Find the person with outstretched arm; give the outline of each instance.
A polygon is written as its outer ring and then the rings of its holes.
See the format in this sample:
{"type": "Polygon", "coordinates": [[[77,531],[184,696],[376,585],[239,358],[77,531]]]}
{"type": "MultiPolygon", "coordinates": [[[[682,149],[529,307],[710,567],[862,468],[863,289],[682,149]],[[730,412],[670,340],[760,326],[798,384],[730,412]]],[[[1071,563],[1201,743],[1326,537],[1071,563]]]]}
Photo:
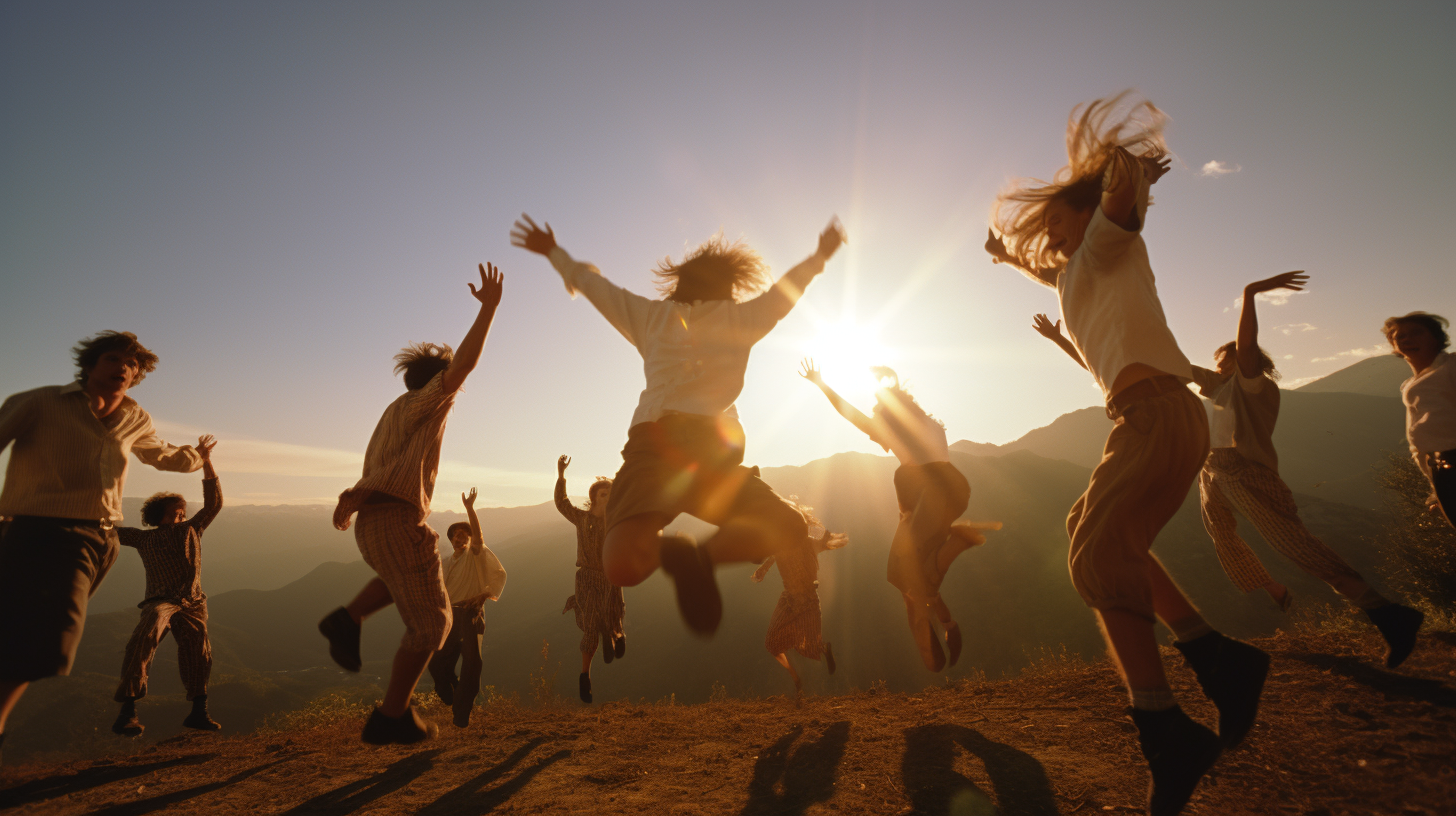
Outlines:
{"type": "Polygon", "coordinates": [[[498,601],[506,584],[506,572],[496,555],[485,545],[479,520],[474,507],[478,492],[473,488],[461,496],[469,522],[456,522],[447,529],[446,537],[453,547],[450,563],[445,570],[445,585],[451,605],[452,623],[444,644],[433,656],[428,665],[436,693],[445,704],[452,706],[453,725],[462,728],[468,727],[475,700],[479,693],[483,663],[480,640],[485,630],[484,606],[487,601],[498,601]]]}
{"type": "Polygon", "coordinates": [[[588,505],[586,509],[577,508],[567,496],[565,473],[572,459],[564,454],[557,461],[558,476],[554,492],[554,501],[558,510],[576,529],[577,553],[574,593],[568,597],[562,612],[574,611],[577,626],[583,632],[579,647],[581,658],[581,671],[579,675],[579,696],[583,703],[592,703],[591,664],[600,640],[604,664],[625,656],[626,644],[624,629],[625,602],[622,589],[607,580],[603,565],[606,508],[611,496],[612,479],[599,477],[588,489],[588,505]]]}

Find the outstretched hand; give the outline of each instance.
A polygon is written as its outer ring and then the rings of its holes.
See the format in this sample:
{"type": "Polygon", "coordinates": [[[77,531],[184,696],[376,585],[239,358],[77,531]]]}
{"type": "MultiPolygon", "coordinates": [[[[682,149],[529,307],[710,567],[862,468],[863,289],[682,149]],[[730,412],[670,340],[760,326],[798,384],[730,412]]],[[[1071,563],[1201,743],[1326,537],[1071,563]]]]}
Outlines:
{"type": "Polygon", "coordinates": [[[817,385],[822,385],[823,381],[821,373],[816,367],[812,358],[804,358],[801,362],[800,376],[817,385]]]}
{"type": "Polygon", "coordinates": [[[477,497],[477,492],[476,488],[472,487],[468,494],[462,492],[462,501],[465,507],[471,508],[475,502],[477,497]]]}
{"type": "Polygon", "coordinates": [[[557,245],[554,232],[547,221],[543,230],[529,215],[524,214],[514,223],[510,236],[512,245],[543,255],[548,255],[557,245]]]}
{"type": "Polygon", "coordinates": [[[1150,185],[1155,183],[1170,170],[1172,158],[1166,155],[1160,158],[1155,158],[1148,156],[1139,157],[1142,163],[1144,174],[1150,185]]]}
{"type": "Polygon", "coordinates": [[[995,233],[994,229],[988,228],[988,237],[984,247],[987,252],[992,256],[993,263],[1001,263],[1008,258],[1009,254],[1002,238],[995,233]]]}
{"type": "Polygon", "coordinates": [[[558,476],[560,477],[564,476],[564,474],[571,461],[570,457],[566,455],[563,455],[558,458],[557,466],[558,470],[558,476]]]}
{"type": "Polygon", "coordinates": [[[830,222],[819,237],[816,254],[824,260],[830,259],[837,251],[840,246],[847,241],[843,226],[836,215],[830,222]]]}
{"type": "Polygon", "coordinates": [[[1061,321],[1059,320],[1053,323],[1045,314],[1038,314],[1034,316],[1033,325],[1034,330],[1048,339],[1055,341],[1062,339],[1062,333],[1060,327],[1061,321]]]}
{"type": "Polygon", "coordinates": [[[210,454],[215,447],[217,442],[214,436],[210,434],[206,434],[199,437],[198,442],[195,449],[204,461],[210,461],[210,454]]]}
{"type": "Polygon", "coordinates": [[[471,294],[484,306],[494,307],[499,304],[503,289],[503,276],[495,266],[488,264],[479,265],[481,284],[478,290],[473,282],[468,284],[471,294]]]}
{"type": "Polygon", "coordinates": [[[1310,276],[1301,270],[1284,273],[1270,278],[1248,284],[1245,289],[1245,295],[1253,295],[1280,289],[1288,289],[1294,291],[1302,291],[1310,276]]]}

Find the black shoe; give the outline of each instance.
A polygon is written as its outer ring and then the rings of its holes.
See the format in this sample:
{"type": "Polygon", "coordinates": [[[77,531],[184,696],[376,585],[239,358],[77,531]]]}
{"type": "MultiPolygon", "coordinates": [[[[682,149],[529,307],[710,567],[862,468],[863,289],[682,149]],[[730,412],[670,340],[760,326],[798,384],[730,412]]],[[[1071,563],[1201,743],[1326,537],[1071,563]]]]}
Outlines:
{"type": "Polygon", "coordinates": [[[134,702],[123,703],[118,716],[111,729],[117,735],[134,738],[143,734],[145,728],[140,722],[136,714],[134,702]]]}
{"type": "Polygon", "coordinates": [[[620,659],[624,657],[627,646],[624,634],[617,637],[614,642],[613,652],[616,659],[620,659]]]}
{"type": "Polygon", "coordinates": [[[459,728],[466,728],[469,726],[470,716],[470,712],[467,710],[460,712],[455,712],[453,718],[453,724],[459,728]]]}
{"type": "Polygon", "coordinates": [[[721,622],[722,608],[721,596],[714,576],[714,569],[707,550],[683,536],[666,536],[662,538],[660,559],[662,567],[675,584],[678,607],[689,629],[699,636],[712,637],[721,622]]]}
{"type": "Polygon", "coordinates": [[[434,684],[434,690],[438,698],[447,706],[453,706],[454,702],[454,686],[436,680],[434,684]]]}
{"type": "Polygon", "coordinates": [[[603,660],[605,664],[610,664],[616,657],[611,637],[608,633],[601,634],[603,660]]]}
{"type": "Polygon", "coordinates": [[[399,744],[413,744],[434,738],[439,730],[433,723],[423,720],[412,706],[398,718],[385,716],[380,709],[376,708],[366,723],[361,736],[363,742],[376,745],[399,744]]]}
{"type": "Polygon", "coordinates": [[[206,703],[207,695],[201,695],[193,699],[192,711],[183,722],[183,726],[194,729],[208,731],[217,731],[221,729],[221,725],[210,718],[206,703]]]}
{"type": "Polygon", "coordinates": [[[339,607],[321,620],[318,626],[319,631],[328,639],[330,656],[340,667],[352,672],[359,672],[362,664],[360,653],[360,625],[355,622],[344,607],[339,607]]]}
{"type": "Polygon", "coordinates": [[[836,664],[830,643],[824,642],[824,656],[828,673],[832,675],[836,670],[836,664]]]}
{"type": "Polygon", "coordinates": [[[1269,655],[1256,647],[1227,637],[1216,631],[1191,640],[1175,644],[1193,670],[1204,693],[1217,707],[1219,714],[1218,732],[1224,748],[1233,748],[1245,738],[1255,721],[1260,698],[1270,664],[1269,655]]]}
{"type": "Polygon", "coordinates": [[[1366,610],[1366,615],[1378,629],[1387,643],[1385,662],[1386,668],[1395,668],[1405,661],[1414,648],[1419,630],[1424,620],[1424,614],[1418,610],[1396,603],[1388,603],[1374,609],[1366,610]]]}
{"type": "Polygon", "coordinates": [[[584,672],[579,675],[579,695],[582,702],[589,704],[593,701],[591,690],[591,681],[588,673],[584,672]]]}
{"type": "Polygon", "coordinates": [[[1151,816],[1173,816],[1181,811],[1192,795],[1199,781],[1214,764],[1222,750],[1219,736],[1190,719],[1178,706],[1164,711],[1130,710],[1130,715],[1138,730],[1139,743],[1151,775],[1148,804],[1148,811],[1151,816]]]}

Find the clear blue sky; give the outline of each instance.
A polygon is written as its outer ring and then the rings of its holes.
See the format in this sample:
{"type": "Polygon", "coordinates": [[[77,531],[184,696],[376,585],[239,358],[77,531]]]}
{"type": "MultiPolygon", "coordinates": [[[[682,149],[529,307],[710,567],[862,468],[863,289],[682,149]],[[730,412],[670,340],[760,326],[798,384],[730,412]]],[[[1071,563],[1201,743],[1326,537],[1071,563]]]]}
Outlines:
{"type": "MultiPolygon", "coordinates": [[[[163,358],[160,369],[132,393],[179,443],[200,429],[216,433],[232,502],[323,501],[350,484],[379,411],[402,390],[389,357],[410,340],[459,341],[474,312],[466,287],[478,262],[492,260],[506,272],[506,294],[484,357],[449,423],[438,504],[473,483],[493,505],[544,501],[558,453],[575,456],[573,492],[614,469],[642,381],[639,357],[583,300],[570,301],[546,261],[509,246],[508,226],[522,210],[551,221],[563,245],[622,285],[650,294],[652,264],[719,231],[751,242],[779,274],[808,254],[830,215],[842,217],[851,240],[793,314],[756,350],[740,404],[753,464],[793,464],[869,445],[794,373],[800,355],[825,349],[826,326],[871,327],[890,362],[955,438],[1002,443],[1100,397],[1090,379],[1029,327],[1035,312],[1057,313],[1053,294],[988,261],[980,248],[995,191],[1019,175],[1049,175],[1063,163],[1063,126],[1072,105],[1134,86],[1170,113],[1176,170],[1159,184],[1146,235],[1170,325],[1197,363],[1234,332],[1234,300],[1244,281],[1296,268],[1312,273],[1310,292],[1263,308],[1264,341],[1292,382],[1322,375],[1379,350],[1382,318],[1418,308],[1456,316],[1456,288],[1441,243],[1456,217],[1454,5],[1435,3],[1020,3],[1002,10],[964,3],[196,4],[42,2],[0,7],[0,393],[68,380],[70,345],[101,328],[133,329],[163,358]],[[1209,161],[1232,172],[1203,175],[1209,161]]],[[[126,493],[195,488],[195,479],[136,469],[126,493]]],[[[868,408],[842,360],[836,376],[868,408]]]]}

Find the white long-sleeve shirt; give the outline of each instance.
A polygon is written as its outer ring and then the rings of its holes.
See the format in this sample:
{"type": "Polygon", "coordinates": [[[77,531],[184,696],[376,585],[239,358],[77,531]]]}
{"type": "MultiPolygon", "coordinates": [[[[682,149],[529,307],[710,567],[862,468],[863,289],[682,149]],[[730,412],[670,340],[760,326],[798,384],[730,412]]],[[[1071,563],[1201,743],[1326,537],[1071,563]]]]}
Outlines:
{"type": "Polygon", "coordinates": [[[1427,469],[1424,454],[1456,449],[1456,364],[1449,353],[1443,352],[1436,356],[1432,363],[1418,375],[1404,381],[1400,390],[1406,409],[1406,431],[1412,455],[1423,471],[1427,469]]]}
{"type": "Polygon", "coordinates": [[[699,301],[691,303],[647,299],[609,282],[594,266],[574,260],[563,248],[555,247],[548,257],[572,293],[580,292],[638,350],[643,359],[646,384],[631,424],[655,421],[670,411],[709,416],[724,414],[737,418],[734,402],[742,389],[751,347],[789,313],[809,281],[823,270],[824,260],[816,254],[789,271],[770,290],[741,303],[728,300],[699,301]]]}

